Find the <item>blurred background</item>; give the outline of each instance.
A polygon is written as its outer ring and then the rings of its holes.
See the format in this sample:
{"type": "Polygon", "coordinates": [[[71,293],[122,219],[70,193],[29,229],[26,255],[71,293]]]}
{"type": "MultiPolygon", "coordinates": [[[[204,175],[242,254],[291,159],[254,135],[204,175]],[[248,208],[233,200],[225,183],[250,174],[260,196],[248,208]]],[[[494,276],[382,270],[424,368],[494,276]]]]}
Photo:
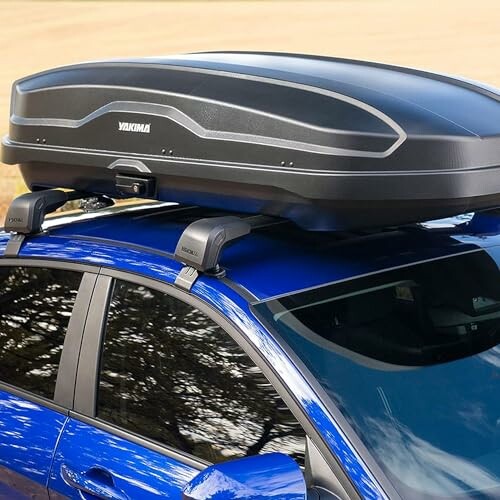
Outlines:
{"type": "MultiPolygon", "coordinates": [[[[198,51],[221,50],[258,50],[309,53],[377,61],[461,75],[500,87],[500,0],[350,0],[298,1],[278,0],[192,1],[188,0],[142,1],[0,1],[0,136],[8,132],[9,103],[11,83],[17,78],[55,66],[88,60],[133,56],[149,56],[198,51]]],[[[26,189],[15,167],[0,164],[0,226],[11,198],[26,189]]]]}

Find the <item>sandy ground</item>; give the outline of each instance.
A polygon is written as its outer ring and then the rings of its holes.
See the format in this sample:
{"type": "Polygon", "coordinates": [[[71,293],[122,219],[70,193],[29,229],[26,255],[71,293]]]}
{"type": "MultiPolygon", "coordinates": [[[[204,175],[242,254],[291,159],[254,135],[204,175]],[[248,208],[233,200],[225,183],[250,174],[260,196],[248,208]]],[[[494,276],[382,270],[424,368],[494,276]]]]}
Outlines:
{"type": "MultiPolygon", "coordinates": [[[[8,105],[12,80],[54,66],[80,61],[127,56],[159,55],[184,52],[225,49],[242,50],[265,50],[313,53],[380,61],[462,75],[500,86],[500,0],[392,0],[272,1],[192,1],[138,2],[102,1],[82,2],[0,1],[0,135],[8,131],[8,105]]],[[[24,189],[15,167],[0,165],[0,226],[6,205],[15,193],[24,189]]]]}

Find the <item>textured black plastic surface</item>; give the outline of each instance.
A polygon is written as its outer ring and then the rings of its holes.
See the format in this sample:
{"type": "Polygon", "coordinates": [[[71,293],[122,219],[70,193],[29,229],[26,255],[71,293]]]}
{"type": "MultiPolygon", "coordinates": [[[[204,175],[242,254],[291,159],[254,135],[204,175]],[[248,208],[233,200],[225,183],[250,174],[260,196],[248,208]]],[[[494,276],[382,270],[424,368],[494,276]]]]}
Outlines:
{"type": "Polygon", "coordinates": [[[4,228],[5,232],[13,232],[23,234],[39,233],[42,229],[42,224],[46,214],[54,211],[64,205],[67,201],[85,196],[83,193],[73,192],[66,192],[58,190],[47,190],[42,192],[24,194],[14,199],[9,208],[5,219],[4,228]]]}
{"type": "Polygon", "coordinates": [[[190,224],[184,231],[180,238],[175,251],[175,258],[181,262],[200,271],[209,271],[217,268],[221,251],[226,244],[249,233],[251,229],[250,224],[237,217],[229,216],[200,219],[190,224]]]}
{"type": "Polygon", "coordinates": [[[286,217],[309,229],[329,230],[400,224],[500,206],[500,95],[498,90],[455,78],[377,64],[320,57],[281,54],[209,53],[165,58],[90,63],[51,70],[19,80],[14,83],[9,136],[3,139],[2,161],[19,165],[29,188],[65,187],[117,197],[116,174],[132,174],[156,180],[156,199],[286,217]]]}

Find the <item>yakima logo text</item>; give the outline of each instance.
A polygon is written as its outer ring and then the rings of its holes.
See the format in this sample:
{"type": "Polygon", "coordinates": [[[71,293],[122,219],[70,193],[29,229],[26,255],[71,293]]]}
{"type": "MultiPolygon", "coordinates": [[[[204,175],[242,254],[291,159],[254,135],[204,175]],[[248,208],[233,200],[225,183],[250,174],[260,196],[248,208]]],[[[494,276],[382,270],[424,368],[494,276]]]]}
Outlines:
{"type": "Polygon", "coordinates": [[[151,125],[150,123],[137,123],[123,122],[119,122],[118,130],[121,131],[140,133],[144,133],[148,134],[150,133],[151,125]]]}

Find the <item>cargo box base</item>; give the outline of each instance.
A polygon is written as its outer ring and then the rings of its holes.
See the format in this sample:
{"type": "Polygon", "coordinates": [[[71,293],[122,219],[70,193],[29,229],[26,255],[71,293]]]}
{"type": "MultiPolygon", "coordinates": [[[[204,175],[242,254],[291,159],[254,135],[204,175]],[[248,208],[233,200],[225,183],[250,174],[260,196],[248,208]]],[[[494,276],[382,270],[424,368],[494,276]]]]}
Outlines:
{"type": "MultiPolygon", "coordinates": [[[[146,176],[141,177],[155,182],[154,195],[144,197],[166,201],[172,201],[183,204],[204,206],[233,212],[270,215],[290,219],[305,230],[322,231],[333,231],[396,226],[457,215],[468,212],[500,207],[500,194],[470,197],[442,199],[413,199],[399,200],[395,199],[373,200],[362,199],[350,200],[316,200],[306,199],[284,189],[272,186],[249,185],[234,182],[163,175],[151,177],[146,176]]],[[[137,175],[136,171],[119,171],[87,166],[67,166],[37,162],[19,165],[28,188],[33,191],[50,188],[69,188],[119,198],[127,197],[117,189],[117,177],[121,174],[137,175]]]]}

